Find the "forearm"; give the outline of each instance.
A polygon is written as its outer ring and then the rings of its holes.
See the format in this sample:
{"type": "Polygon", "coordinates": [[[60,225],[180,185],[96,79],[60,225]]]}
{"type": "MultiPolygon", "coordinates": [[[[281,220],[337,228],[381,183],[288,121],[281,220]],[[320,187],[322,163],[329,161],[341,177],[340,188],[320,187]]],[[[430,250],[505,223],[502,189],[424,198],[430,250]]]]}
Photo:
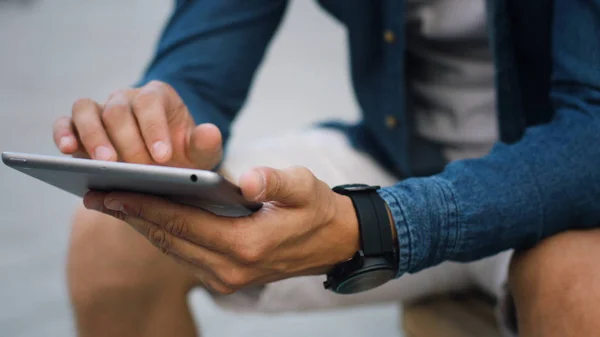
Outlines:
{"type": "Polygon", "coordinates": [[[600,108],[590,105],[587,113],[564,108],[553,123],[530,129],[521,141],[513,145],[498,144],[487,157],[479,159],[459,161],[449,165],[444,172],[432,177],[408,179],[392,187],[382,189],[380,193],[391,209],[397,229],[400,257],[400,272],[414,272],[447,260],[471,261],[509,249],[530,247],[546,237],[573,227],[590,227],[600,225],[600,204],[596,199],[600,194],[600,148],[590,145],[600,143],[600,108]]]}

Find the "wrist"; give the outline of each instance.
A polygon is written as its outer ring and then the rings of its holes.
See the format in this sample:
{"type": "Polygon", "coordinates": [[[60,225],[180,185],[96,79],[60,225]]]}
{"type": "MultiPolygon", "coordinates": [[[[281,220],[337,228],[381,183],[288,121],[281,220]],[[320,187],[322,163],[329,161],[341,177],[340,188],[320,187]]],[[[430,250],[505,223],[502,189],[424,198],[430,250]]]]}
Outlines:
{"type": "Polygon", "coordinates": [[[390,227],[392,234],[394,244],[398,249],[398,243],[397,232],[394,219],[390,209],[387,203],[385,203],[385,206],[388,216],[390,227]]]}
{"type": "Polygon", "coordinates": [[[351,294],[369,290],[379,286],[393,279],[398,267],[396,260],[397,248],[394,222],[391,212],[385,201],[376,192],[380,187],[361,184],[348,184],[334,187],[333,191],[340,195],[336,197],[336,223],[340,224],[340,232],[338,242],[344,238],[345,244],[342,244],[342,258],[338,257],[337,262],[327,274],[327,279],[323,284],[325,288],[339,294],[351,294]]]}
{"type": "Polygon", "coordinates": [[[336,234],[340,240],[338,252],[335,256],[333,265],[346,261],[352,258],[357,251],[361,249],[359,224],[357,215],[354,206],[350,197],[334,193],[333,193],[335,200],[335,210],[333,223],[336,223],[336,234]]]}
{"type": "MultiPolygon", "coordinates": [[[[355,208],[350,197],[334,193],[335,201],[335,210],[332,222],[336,224],[337,232],[341,240],[339,253],[334,260],[334,264],[346,261],[352,258],[356,252],[361,249],[359,224],[355,208]]],[[[390,209],[387,203],[384,204],[387,212],[389,224],[392,235],[394,246],[398,249],[398,243],[397,232],[394,219],[390,209]]]]}

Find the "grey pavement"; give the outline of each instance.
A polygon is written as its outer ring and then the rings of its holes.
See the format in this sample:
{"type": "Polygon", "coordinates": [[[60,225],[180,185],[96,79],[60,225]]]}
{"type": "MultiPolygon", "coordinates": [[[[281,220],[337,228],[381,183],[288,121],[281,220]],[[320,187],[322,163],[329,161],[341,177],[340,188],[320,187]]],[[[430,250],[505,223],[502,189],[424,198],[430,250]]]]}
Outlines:
{"type": "MultiPolygon", "coordinates": [[[[72,102],[82,96],[103,100],[111,91],[128,86],[137,79],[151,52],[157,35],[170,9],[170,2],[158,0],[78,0],[26,1],[20,6],[14,1],[0,1],[0,151],[17,151],[56,154],[51,138],[51,122],[60,115],[69,113],[72,102]]],[[[69,218],[80,199],[0,165],[0,336],[74,336],[73,327],[66,289],[64,266],[69,232],[69,218]]],[[[350,87],[344,33],[341,27],[309,0],[294,0],[292,5],[259,73],[247,104],[235,127],[232,143],[258,138],[275,129],[282,131],[301,127],[321,118],[335,116],[351,120],[357,118],[357,106],[350,87]]],[[[217,308],[201,290],[191,296],[194,310],[206,336],[400,336],[397,305],[383,305],[307,314],[283,314],[272,316],[257,314],[233,314],[217,308]]]]}

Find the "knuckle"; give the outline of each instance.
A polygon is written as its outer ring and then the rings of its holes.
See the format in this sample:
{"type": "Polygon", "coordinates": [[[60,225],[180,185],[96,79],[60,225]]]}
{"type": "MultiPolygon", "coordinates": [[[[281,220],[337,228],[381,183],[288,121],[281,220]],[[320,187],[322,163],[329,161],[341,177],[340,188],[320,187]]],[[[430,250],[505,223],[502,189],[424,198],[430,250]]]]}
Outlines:
{"type": "Polygon", "coordinates": [[[282,177],[280,172],[274,169],[267,168],[265,171],[265,169],[261,170],[261,173],[268,179],[267,182],[270,191],[269,192],[274,195],[279,195],[280,192],[282,187],[282,177]]]}
{"type": "Polygon", "coordinates": [[[295,168],[295,173],[299,179],[296,180],[295,186],[294,190],[298,193],[305,195],[312,193],[318,188],[319,184],[319,180],[315,176],[312,171],[305,167],[299,167],[301,166],[295,168]]]}
{"type": "Polygon", "coordinates": [[[149,82],[148,83],[145,87],[158,88],[164,88],[168,86],[168,84],[162,81],[158,80],[153,80],[149,82]]]}
{"type": "Polygon", "coordinates": [[[108,101],[112,100],[115,97],[127,97],[128,92],[132,89],[117,89],[109,94],[108,99],[108,101]]]}
{"type": "Polygon", "coordinates": [[[165,254],[170,250],[171,243],[166,232],[157,226],[150,226],[147,235],[149,241],[157,247],[165,254]]]}
{"type": "Polygon", "coordinates": [[[163,104],[167,104],[169,102],[171,110],[176,111],[185,110],[186,108],[185,104],[174,88],[168,83],[156,80],[153,80],[144,87],[143,91],[157,92],[163,104]]]}
{"type": "Polygon", "coordinates": [[[231,224],[232,229],[226,237],[228,247],[230,247],[230,255],[239,262],[243,264],[250,265],[256,264],[263,260],[267,251],[267,240],[258,235],[255,230],[256,226],[254,226],[245,221],[240,221],[235,218],[231,224]]]}
{"type": "Polygon", "coordinates": [[[101,117],[103,122],[108,123],[114,121],[122,120],[124,116],[128,109],[128,105],[124,102],[110,102],[105,108],[102,112],[101,117]]]}
{"type": "Polygon", "coordinates": [[[136,95],[132,102],[133,109],[142,111],[153,105],[158,104],[162,104],[162,99],[159,91],[153,88],[146,87],[140,91],[138,95],[136,95]]]}
{"type": "Polygon", "coordinates": [[[147,90],[158,92],[162,94],[167,94],[175,90],[168,84],[168,83],[157,80],[152,80],[145,85],[142,91],[147,90]]]}
{"type": "Polygon", "coordinates": [[[238,268],[230,268],[221,273],[219,276],[220,281],[228,288],[233,289],[239,289],[247,285],[251,281],[246,272],[238,268]]]}
{"type": "Polygon", "coordinates": [[[311,170],[304,166],[294,166],[294,170],[298,173],[297,174],[304,178],[309,178],[314,177],[314,176],[311,170]]]}
{"type": "Polygon", "coordinates": [[[174,216],[170,216],[165,222],[165,230],[169,233],[176,236],[181,237],[185,236],[186,235],[188,226],[185,220],[180,218],[181,217],[174,216]]]}
{"type": "Polygon", "coordinates": [[[234,257],[239,261],[246,265],[250,265],[259,263],[263,258],[265,254],[265,250],[258,244],[246,243],[242,243],[235,246],[234,257]]]}
{"type": "Polygon", "coordinates": [[[159,123],[153,122],[149,123],[148,123],[141,128],[141,131],[143,135],[157,135],[161,130],[162,129],[159,123]]]}
{"type": "Polygon", "coordinates": [[[316,179],[312,171],[307,168],[302,166],[299,166],[295,168],[296,174],[302,179],[299,179],[307,185],[312,185],[315,183],[316,179]]]}
{"type": "Polygon", "coordinates": [[[96,108],[96,102],[93,100],[89,98],[81,98],[76,100],[73,104],[72,109],[72,113],[73,115],[77,115],[84,111],[88,110],[92,107],[96,108]]]}
{"type": "Polygon", "coordinates": [[[124,221],[126,220],[126,217],[124,213],[116,211],[113,211],[107,210],[105,208],[105,212],[109,213],[111,215],[115,218],[119,220],[124,221]]]}
{"type": "Polygon", "coordinates": [[[128,206],[127,212],[129,213],[133,213],[131,215],[140,219],[144,219],[145,217],[145,211],[144,206],[128,206]]]}

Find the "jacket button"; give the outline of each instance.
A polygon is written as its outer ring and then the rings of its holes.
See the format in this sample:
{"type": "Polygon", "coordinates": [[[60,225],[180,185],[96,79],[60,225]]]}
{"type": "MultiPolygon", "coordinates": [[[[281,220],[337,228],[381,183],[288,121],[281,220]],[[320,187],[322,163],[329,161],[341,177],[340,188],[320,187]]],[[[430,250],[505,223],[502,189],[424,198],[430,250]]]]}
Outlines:
{"type": "Polygon", "coordinates": [[[392,115],[387,115],[385,119],[385,125],[386,125],[388,129],[392,129],[396,128],[398,123],[397,118],[392,115]]]}
{"type": "Polygon", "coordinates": [[[394,32],[390,30],[385,30],[383,36],[384,39],[386,43],[391,44],[395,42],[396,38],[394,32]]]}

